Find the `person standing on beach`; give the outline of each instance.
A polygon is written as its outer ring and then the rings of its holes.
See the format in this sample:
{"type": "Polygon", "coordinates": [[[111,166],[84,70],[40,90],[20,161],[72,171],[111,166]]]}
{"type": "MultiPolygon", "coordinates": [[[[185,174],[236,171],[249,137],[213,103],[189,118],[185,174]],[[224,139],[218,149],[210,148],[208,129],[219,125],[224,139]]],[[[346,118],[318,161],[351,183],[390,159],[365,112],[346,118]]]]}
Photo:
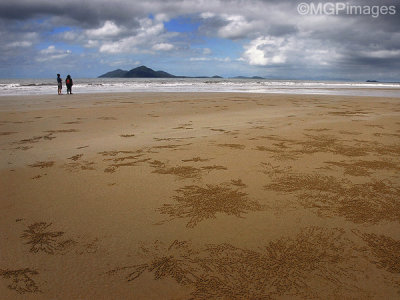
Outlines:
{"type": "Polygon", "coordinates": [[[67,90],[67,94],[72,94],[72,87],[73,83],[72,79],[70,75],[67,75],[66,82],[67,90]]]}
{"type": "Polygon", "coordinates": [[[60,78],[60,74],[57,74],[58,91],[58,95],[61,95],[62,93],[62,79],[60,78]]]}

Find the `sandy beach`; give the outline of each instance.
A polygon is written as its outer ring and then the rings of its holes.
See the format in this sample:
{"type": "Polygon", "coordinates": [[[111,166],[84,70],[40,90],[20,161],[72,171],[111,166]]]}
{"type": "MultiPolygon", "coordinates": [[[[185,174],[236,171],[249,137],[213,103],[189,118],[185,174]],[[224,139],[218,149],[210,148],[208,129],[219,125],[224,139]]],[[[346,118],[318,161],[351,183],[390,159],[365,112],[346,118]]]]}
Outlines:
{"type": "Polygon", "coordinates": [[[400,299],[400,98],[232,93],[115,93],[0,97],[0,114],[1,191],[0,198],[0,299],[369,299],[400,299]]]}

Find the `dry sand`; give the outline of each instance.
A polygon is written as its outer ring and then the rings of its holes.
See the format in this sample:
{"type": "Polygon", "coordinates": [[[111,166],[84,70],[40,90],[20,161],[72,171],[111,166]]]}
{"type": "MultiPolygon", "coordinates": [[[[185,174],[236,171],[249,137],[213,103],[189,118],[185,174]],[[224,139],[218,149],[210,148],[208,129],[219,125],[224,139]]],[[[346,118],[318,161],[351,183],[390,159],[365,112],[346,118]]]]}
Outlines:
{"type": "Polygon", "coordinates": [[[0,207],[0,299],[337,299],[400,299],[400,99],[389,98],[329,96],[207,93],[122,93],[93,95],[2,97],[0,103],[1,196],[0,207]]]}

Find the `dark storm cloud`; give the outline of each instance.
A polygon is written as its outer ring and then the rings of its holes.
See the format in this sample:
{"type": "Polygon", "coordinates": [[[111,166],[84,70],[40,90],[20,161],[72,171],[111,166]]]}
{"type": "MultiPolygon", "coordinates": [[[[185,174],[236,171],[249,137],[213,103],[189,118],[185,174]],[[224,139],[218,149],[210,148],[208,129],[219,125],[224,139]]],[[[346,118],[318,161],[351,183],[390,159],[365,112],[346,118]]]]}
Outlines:
{"type": "Polygon", "coordinates": [[[71,22],[75,22],[85,27],[88,26],[97,25],[105,20],[113,20],[121,22],[128,22],[133,18],[138,11],[133,9],[128,5],[122,2],[116,1],[77,1],[73,0],[69,1],[45,1],[14,1],[10,3],[0,3],[0,18],[15,20],[24,20],[36,18],[51,17],[56,17],[63,18],[71,22]]]}
{"type": "Polygon", "coordinates": [[[268,33],[271,35],[276,36],[281,36],[286,35],[295,34],[299,31],[298,30],[297,26],[293,25],[279,24],[273,24],[275,25],[271,25],[268,29],[268,33]]]}

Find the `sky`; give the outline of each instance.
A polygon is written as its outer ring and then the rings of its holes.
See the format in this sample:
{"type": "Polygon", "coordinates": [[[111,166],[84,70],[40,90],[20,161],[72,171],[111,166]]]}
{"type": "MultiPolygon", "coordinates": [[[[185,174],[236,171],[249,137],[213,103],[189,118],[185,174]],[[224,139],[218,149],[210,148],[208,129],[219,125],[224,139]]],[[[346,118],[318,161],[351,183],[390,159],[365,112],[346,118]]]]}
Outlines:
{"type": "Polygon", "coordinates": [[[71,74],[73,78],[91,78],[116,69],[128,70],[142,65],[176,75],[191,76],[259,76],[274,79],[357,80],[400,81],[400,0],[315,1],[303,0],[94,0],[0,0],[0,78],[53,78],[56,73],[71,74]],[[363,10],[351,10],[357,6],[363,10]]]}

